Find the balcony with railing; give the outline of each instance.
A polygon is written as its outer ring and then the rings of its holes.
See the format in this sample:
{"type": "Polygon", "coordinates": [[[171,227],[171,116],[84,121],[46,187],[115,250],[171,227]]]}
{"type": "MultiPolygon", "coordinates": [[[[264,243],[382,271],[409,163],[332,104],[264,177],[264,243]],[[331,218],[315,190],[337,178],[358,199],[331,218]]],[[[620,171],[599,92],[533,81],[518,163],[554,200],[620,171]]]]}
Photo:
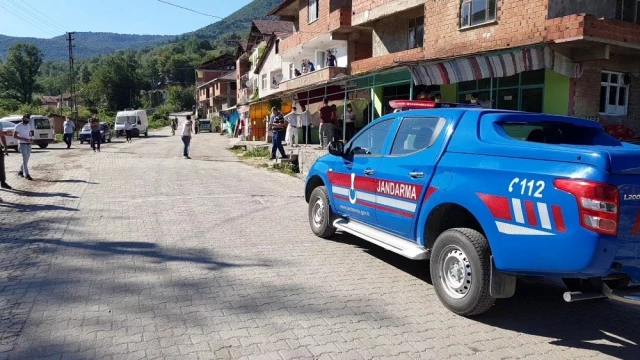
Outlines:
{"type": "Polygon", "coordinates": [[[288,91],[303,88],[336,79],[349,74],[348,68],[344,67],[326,67],[326,68],[303,74],[280,83],[280,90],[288,91]]]}

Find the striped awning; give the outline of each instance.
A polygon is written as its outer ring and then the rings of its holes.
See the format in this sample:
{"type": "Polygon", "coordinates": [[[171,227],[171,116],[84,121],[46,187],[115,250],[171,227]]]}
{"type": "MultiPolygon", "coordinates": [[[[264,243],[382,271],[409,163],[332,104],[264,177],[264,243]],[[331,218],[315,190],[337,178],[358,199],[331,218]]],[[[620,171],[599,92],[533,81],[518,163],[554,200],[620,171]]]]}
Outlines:
{"type": "Polygon", "coordinates": [[[416,85],[443,85],[494,77],[508,77],[523,72],[547,68],[565,76],[575,78],[577,71],[577,66],[571,60],[547,47],[534,47],[514,50],[507,52],[449,60],[445,62],[410,65],[409,69],[416,85]]]}

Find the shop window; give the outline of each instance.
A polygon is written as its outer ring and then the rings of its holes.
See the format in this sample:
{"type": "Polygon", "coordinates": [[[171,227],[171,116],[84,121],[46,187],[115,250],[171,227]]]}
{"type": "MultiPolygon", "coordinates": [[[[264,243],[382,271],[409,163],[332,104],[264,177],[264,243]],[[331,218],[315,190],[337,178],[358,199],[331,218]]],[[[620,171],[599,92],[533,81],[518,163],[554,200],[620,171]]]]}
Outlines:
{"type": "Polygon", "coordinates": [[[424,15],[419,17],[415,18],[409,20],[408,41],[408,49],[418,48],[423,46],[424,34],[424,15]]]}
{"type": "Polygon", "coordinates": [[[460,27],[463,28],[482,24],[494,21],[496,20],[496,0],[462,0],[461,4],[460,19],[460,27]]]}
{"type": "Polygon", "coordinates": [[[620,73],[605,71],[603,71],[601,75],[600,103],[599,110],[600,114],[609,115],[627,115],[628,105],[628,75],[620,73]]]}
{"type": "Polygon", "coordinates": [[[482,107],[509,110],[515,110],[539,113],[543,111],[544,89],[544,85],[545,69],[531,71],[520,73],[512,76],[499,78],[490,78],[458,83],[458,103],[468,103],[473,93],[478,95],[479,103],[482,107]]]}
{"type": "Polygon", "coordinates": [[[640,0],[616,0],[616,14],[615,18],[620,20],[633,23],[640,24],[640,0]]]}
{"type": "Polygon", "coordinates": [[[319,16],[319,12],[318,1],[320,0],[309,0],[308,3],[308,22],[311,23],[317,20],[319,16]]]}

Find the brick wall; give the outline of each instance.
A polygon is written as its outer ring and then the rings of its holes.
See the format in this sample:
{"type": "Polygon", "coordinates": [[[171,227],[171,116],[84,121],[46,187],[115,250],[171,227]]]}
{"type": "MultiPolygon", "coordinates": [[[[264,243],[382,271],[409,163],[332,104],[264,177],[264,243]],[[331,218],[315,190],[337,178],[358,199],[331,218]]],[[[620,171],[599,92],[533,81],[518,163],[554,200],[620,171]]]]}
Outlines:
{"type": "MultiPolygon", "coordinates": [[[[379,20],[368,24],[373,30],[372,35],[372,41],[373,45],[372,52],[374,57],[407,50],[408,46],[408,34],[409,20],[421,15],[414,10],[402,12],[379,20]]],[[[425,8],[422,7],[418,9],[421,11],[425,8]]]]}
{"type": "Polygon", "coordinates": [[[379,70],[392,67],[399,61],[413,61],[422,59],[424,52],[422,47],[381,56],[374,57],[352,62],[350,72],[353,75],[379,70]]]}
{"type": "Polygon", "coordinates": [[[438,58],[470,54],[480,52],[522,46],[544,42],[548,0],[497,0],[497,19],[495,23],[462,30],[459,29],[460,19],[460,1],[442,0],[433,0],[425,2],[425,52],[427,58],[438,58]]]}
{"type": "Polygon", "coordinates": [[[336,29],[341,26],[351,26],[351,11],[347,1],[339,0],[321,0],[318,2],[319,10],[319,17],[313,23],[309,24],[308,0],[298,0],[299,12],[299,22],[298,31],[288,38],[281,42],[280,49],[283,54],[297,46],[305,43],[321,35],[336,29]],[[339,9],[343,5],[345,10],[339,9]],[[335,11],[331,11],[333,7],[335,11]]]}
{"type": "MultiPolygon", "coordinates": [[[[353,0],[352,3],[353,24],[358,25],[384,17],[388,16],[393,14],[413,7],[420,6],[424,7],[425,0],[353,0]]],[[[414,15],[419,17],[419,14],[414,15]]]]}
{"type": "Polygon", "coordinates": [[[575,116],[584,117],[589,117],[600,116],[605,124],[612,124],[621,123],[630,128],[635,132],[637,136],[640,136],[640,57],[634,57],[612,54],[610,60],[595,61],[583,64],[583,74],[575,80],[574,112],[575,116]],[[602,116],[598,115],[600,98],[601,70],[605,70],[631,74],[631,80],[629,88],[628,116],[602,116]]]}

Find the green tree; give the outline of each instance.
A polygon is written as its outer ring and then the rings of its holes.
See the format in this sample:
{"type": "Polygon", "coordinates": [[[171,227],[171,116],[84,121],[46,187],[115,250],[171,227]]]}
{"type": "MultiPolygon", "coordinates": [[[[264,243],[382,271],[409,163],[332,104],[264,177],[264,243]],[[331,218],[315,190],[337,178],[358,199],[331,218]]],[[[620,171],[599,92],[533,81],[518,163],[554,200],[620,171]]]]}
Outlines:
{"type": "Polygon", "coordinates": [[[86,84],[90,82],[92,74],[88,66],[85,63],[85,65],[81,67],[79,74],[80,74],[80,81],[84,84],[86,84]]]}
{"type": "Polygon", "coordinates": [[[113,110],[120,110],[129,107],[133,107],[137,102],[140,92],[142,83],[138,73],[139,63],[133,53],[117,53],[101,59],[94,69],[93,77],[87,88],[88,95],[94,100],[103,100],[108,109],[113,110]]]}
{"type": "Polygon", "coordinates": [[[31,103],[34,92],[38,91],[37,75],[43,62],[42,57],[42,53],[35,45],[19,43],[10,47],[8,53],[6,60],[0,67],[0,93],[3,98],[16,100],[24,104],[31,103]]]}
{"type": "Polygon", "coordinates": [[[173,107],[177,109],[191,109],[195,104],[195,100],[194,96],[195,90],[195,86],[193,85],[189,87],[171,86],[168,89],[167,103],[173,107]]]}

